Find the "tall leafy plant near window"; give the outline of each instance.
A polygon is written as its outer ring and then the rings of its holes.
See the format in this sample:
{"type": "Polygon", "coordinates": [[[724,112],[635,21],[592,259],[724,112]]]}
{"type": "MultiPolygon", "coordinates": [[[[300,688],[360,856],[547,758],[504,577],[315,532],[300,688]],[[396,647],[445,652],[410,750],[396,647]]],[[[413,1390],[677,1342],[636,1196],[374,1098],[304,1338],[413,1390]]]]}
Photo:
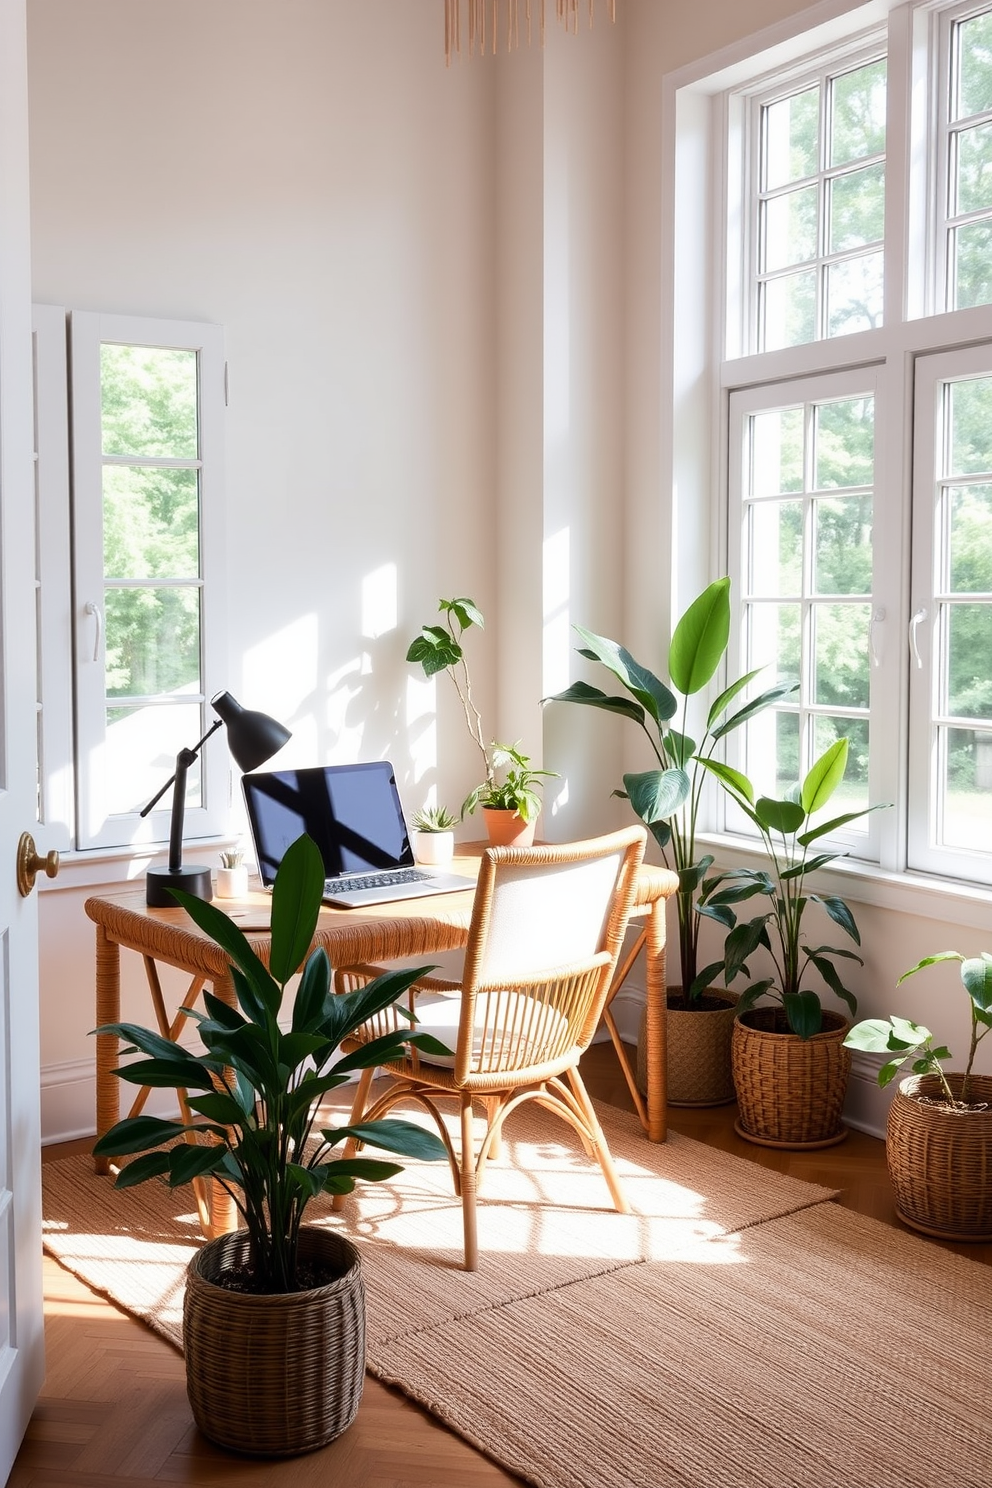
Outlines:
{"type": "Polygon", "coordinates": [[[726,576],[711,583],[688,608],[675,627],[667,657],[668,685],[617,642],[576,626],[584,644],[578,654],[605,667],[627,692],[628,697],[611,695],[580,680],[547,701],[583,704],[627,718],[641,729],[657,762],[651,769],[623,775],[623,789],[613,793],[629,800],[637,816],[648,827],[662,851],[664,860],[678,875],[677,905],[682,996],[687,1006],[697,1005],[706,987],[722,972],[723,960],[699,968],[699,910],[705,912],[704,879],[713,862],[712,854],[699,854],[696,841],[706,762],[712,759],[724,737],[797,687],[794,681],[781,681],[733,711],[728,711],[762,669],[749,671],[719,693],[708,710],[698,741],[690,735],[692,700],[710,684],[726,652],[730,633],[730,578],[726,576]]]}

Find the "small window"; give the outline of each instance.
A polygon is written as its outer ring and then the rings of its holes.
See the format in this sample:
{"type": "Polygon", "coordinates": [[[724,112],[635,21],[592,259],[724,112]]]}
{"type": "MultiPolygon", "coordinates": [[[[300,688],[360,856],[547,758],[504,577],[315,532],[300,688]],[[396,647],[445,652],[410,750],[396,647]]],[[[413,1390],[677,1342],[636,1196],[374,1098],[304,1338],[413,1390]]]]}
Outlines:
{"type": "MultiPolygon", "coordinates": [[[[217,327],[136,321],[121,317],[72,315],[73,436],[79,815],[78,846],[116,845],[166,835],[164,812],[144,824],[139,812],[169,776],[179,749],[195,744],[205,731],[205,702],[215,689],[208,681],[211,608],[216,606],[219,574],[208,558],[211,528],[219,518],[223,358],[221,334],[217,327]]],[[[190,836],[210,830],[211,790],[197,763],[187,781],[187,822],[190,836]]]]}

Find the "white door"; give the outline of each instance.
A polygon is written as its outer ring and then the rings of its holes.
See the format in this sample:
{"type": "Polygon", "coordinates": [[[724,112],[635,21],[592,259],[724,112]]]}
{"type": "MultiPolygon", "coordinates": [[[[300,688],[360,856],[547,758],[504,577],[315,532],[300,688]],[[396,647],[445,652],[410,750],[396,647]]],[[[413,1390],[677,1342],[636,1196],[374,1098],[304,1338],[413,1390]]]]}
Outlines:
{"type": "Polygon", "coordinates": [[[19,895],[16,879],[16,853],[21,832],[34,830],[37,818],[37,715],[31,343],[25,0],[0,0],[0,1480],[7,1479],[44,1376],[41,1262],[37,899],[19,895]]]}

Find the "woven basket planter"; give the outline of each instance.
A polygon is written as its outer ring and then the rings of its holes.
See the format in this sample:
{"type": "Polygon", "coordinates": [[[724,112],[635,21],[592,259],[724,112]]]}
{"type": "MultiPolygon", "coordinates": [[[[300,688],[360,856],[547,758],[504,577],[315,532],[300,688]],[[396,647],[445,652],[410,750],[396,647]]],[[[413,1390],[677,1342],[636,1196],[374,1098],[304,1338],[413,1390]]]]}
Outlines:
{"type": "Polygon", "coordinates": [[[734,1129],[748,1141],[775,1148],[806,1148],[832,1146],[847,1137],[842,1115],[851,1063],[851,1052],[842,1045],[850,1024],[836,1012],[823,1011],[823,1031],[804,1041],[790,1031],[782,1008],[762,1005],[738,1016],[733,1028],[732,1065],[740,1115],[734,1129]]]}
{"type": "MultiPolygon", "coordinates": [[[[691,1010],[680,1005],[667,1007],[667,1099],[669,1105],[684,1107],[707,1107],[731,1103],[735,1096],[731,1064],[731,1046],[737,998],[737,994],[716,988],[706,990],[704,997],[715,1006],[691,1010]]],[[[647,1092],[647,1075],[645,1027],[646,1008],[642,1013],[637,1049],[636,1082],[642,1094],[647,1092]]],[[[676,992],[681,1000],[681,989],[671,989],[676,992]]]]}
{"type": "MultiPolygon", "coordinates": [[[[942,1094],[937,1076],[911,1076],[901,1081],[890,1105],[887,1128],[886,1151],[898,1217],[914,1229],[935,1237],[966,1241],[992,1241],[992,1076],[972,1076],[969,1082],[969,1100],[990,1105],[988,1110],[959,1112],[921,1102],[919,1095],[939,1101],[942,1094]]],[[[960,1097],[963,1075],[953,1072],[946,1077],[955,1097],[960,1097]]]]}
{"type": "Polygon", "coordinates": [[[311,1451],[328,1443],[350,1425],[358,1409],[364,1382],[365,1352],[365,1306],[359,1254],[349,1242],[333,1232],[305,1227],[300,1236],[300,1256],[344,1272],[338,1280],[309,1291],[271,1295],[241,1294],[217,1285],[212,1278],[248,1259],[247,1231],[228,1234],[207,1243],[189,1263],[184,1301],[183,1332],[189,1400],[198,1429],[218,1446],[255,1456],[284,1457],[311,1451]]]}

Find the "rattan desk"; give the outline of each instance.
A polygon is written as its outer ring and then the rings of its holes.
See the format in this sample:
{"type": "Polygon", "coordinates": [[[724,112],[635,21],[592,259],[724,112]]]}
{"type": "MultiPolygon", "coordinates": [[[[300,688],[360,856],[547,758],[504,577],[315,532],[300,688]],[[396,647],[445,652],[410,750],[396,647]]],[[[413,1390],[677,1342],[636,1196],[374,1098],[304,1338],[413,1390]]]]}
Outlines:
{"type": "MultiPolygon", "coordinates": [[[[96,924],[96,1026],[120,1022],[120,952],[123,947],[142,956],[157,1024],[164,1037],[176,1038],[186,1022],[181,1009],[193,1006],[208,980],[219,997],[233,1004],[234,994],[227,955],[197,928],[182,909],[151,909],[145,904],[143,888],[86,900],[86,913],[96,924]],[[178,1009],[167,1010],[158,970],[160,964],[175,967],[192,978],[178,1009]]],[[[472,891],[371,907],[363,911],[323,908],[313,943],[325,947],[333,966],[412,955],[429,955],[465,944],[472,910],[472,891]]],[[[610,1010],[604,1015],[644,1129],[652,1141],[666,1139],[666,1049],[665,904],[678,885],[675,875],[666,870],[645,865],[640,871],[635,917],[645,922],[635,944],[618,970],[613,994],[627,976],[642,945],[645,949],[647,1006],[646,1033],[647,1100],[642,1100],[610,1010]]],[[[116,1075],[120,1040],[107,1034],[96,1036],[96,1128],[99,1137],[120,1118],[120,1085],[116,1075]]],[[[239,901],[221,901],[221,906],[240,924],[257,954],[266,961],[269,951],[269,897],[260,890],[239,901]]],[[[482,844],[461,846],[454,870],[476,876],[482,844]]],[[[229,1227],[217,1212],[210,1228],[229,1227]]],[[[107,1172],[109,1162],[97,1159],[97,1171],[107,1172]]]]}

